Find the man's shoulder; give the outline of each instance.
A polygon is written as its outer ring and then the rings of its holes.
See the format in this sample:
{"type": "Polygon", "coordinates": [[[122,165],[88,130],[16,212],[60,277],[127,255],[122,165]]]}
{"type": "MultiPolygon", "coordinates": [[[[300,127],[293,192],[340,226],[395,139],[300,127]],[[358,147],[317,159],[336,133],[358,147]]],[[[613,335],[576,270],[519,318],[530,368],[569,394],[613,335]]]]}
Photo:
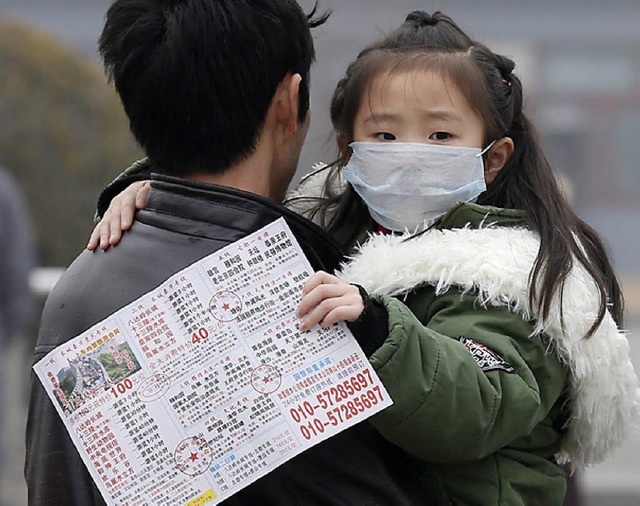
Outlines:
{"type": "Polygon", "coordinates": [[[113,286],[118,282],[119,272],[113,272],[109,275],[98,257],[99,253],[96,254],[86,251],[81,253],[65,271],[60,278],[47,298],[42,314],[39,334],[35,353],[46,353],[54,348],[78,335],[117,310],[119,301],[113,286]]]}
{"type": "Polygon", "coordinates": [[[131,231],[126,233],[119,244],[106,251],[82,251],[64,272],[48,297],[43,310],[36,353],[45,353],[85,331],[162,283],[169,277],[228,243],[228,241],[193,237],[188,240],[177,232],[136,222],[131,231]]]}

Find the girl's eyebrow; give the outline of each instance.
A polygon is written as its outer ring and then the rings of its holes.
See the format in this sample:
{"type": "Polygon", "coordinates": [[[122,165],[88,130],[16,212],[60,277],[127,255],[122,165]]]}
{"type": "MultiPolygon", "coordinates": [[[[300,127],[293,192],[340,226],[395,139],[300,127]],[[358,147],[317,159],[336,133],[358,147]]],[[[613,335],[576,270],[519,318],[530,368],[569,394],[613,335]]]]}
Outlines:
{"type": "Polygon", "coordinates": [[[462,119],[455,111],[449,110],[435,109],[430,110],[425,110],[421,111],[422,115],[429,119],[434,119],[454,121],[461,121],[462,119]]]}
{"type": "Polygon", "coordinates": [[[376,123],[385,122],[385,121],[389,122],[399,119],[400,115],[388,113],[373,113],[364,118],[364,123],[376,123]]]}

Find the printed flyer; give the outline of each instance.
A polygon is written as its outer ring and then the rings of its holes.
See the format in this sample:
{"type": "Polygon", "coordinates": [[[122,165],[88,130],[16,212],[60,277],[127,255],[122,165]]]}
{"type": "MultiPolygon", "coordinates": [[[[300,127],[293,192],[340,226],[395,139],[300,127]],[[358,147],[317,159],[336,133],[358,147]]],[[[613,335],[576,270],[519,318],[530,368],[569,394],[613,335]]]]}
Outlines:
{"type": "Polygon", "coordinates": [[[295,312],[305,282],[313,271],[283,218],[181,270],[155,289],[50,353],[33,367],[49,395],[107,504],[123,506],[161,505],[214,506],[304,450],[373,415],[393,403],[345,324],[341,323],[322,330],[319,326],[300,334],[295,312]]]}

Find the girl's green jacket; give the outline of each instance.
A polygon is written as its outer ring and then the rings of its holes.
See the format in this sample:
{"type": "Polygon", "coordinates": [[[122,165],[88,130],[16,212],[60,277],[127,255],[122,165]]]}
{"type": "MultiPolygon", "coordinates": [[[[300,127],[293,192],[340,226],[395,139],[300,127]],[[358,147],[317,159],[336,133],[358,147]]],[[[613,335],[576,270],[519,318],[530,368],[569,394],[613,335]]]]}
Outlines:
{"type": "MultiPolygon", "coordinates": [[[[598,293],[591,279],[577,262],[566,283],[562,301],[564,321],[560,322],[560,301],[555,299],[550,318],[539,320],[536,308],[529,305],[529,277],[539,246],[537,235],[526,227],[523,212],[461,203],[450,210],[437,226],[417,236],[374,233],[372,219],[351,212],[333,234],[352,253],[338,276],[364,287],[374,300],[384,305],[389,315],[388,338],[369,358],[395,403],[371,419],[371,423],[389,440],[421,459],[425,479],[434,486],[434,501],[444,504],[549,506],[562,504],[566,486],[564,474],[558,463],[569,461],[576,467],[601,461],[621,444],[626,430],[637,416],[640,397],[626,339],[609,314],[592,337],[583,339],[598,312],[598,293]]],[[[320,171],[301,185],[293,197],[316,196],[321,193],[324,171],[320,171]]],[[[293,198],[292,206],[305,215],[307,198],[293,198]]]]}

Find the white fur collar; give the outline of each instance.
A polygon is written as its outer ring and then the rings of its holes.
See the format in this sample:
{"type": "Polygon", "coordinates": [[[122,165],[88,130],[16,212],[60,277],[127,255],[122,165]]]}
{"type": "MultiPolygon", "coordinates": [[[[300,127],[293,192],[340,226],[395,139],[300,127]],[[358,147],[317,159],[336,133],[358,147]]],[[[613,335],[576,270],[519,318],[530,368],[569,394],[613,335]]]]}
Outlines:
{"type": "MultiPolygon", "coordinates": [[[[312,171],[304,176],[293,190],[289,192],[285,201],[285,205],[292,210],[322,226],[322,224],[319,220],[319,216],[315,216],[310,212],[317,203],[316,199],[325,195],[324,186],[331,167],[323,162],[318,162],[312,166],[312,171]]],[[[332,189],[339,192],[345,188],[346,184],[340,172],[332,189]]]]}
{"type": "MultiPolygon", "coordinates": [[[[403,236],[375,235],[343,266],[340,276],[344,279],[362,285],[371,293],[399,295],[425,282],[435,286],[438,293],[443,293],[452,286],[458,286],[463,293],[477,290],[479,303],[486,305],[509,306],[525,318],[538,320],[536,333],[543,332],[550,338],[554,350],[570,370],[570,387],[572,414],[560,456],[561,461],[571,461],[575,467],[600,462],[621,444],[630,425],[636,424],[640,408],[640,391],[630,358],[627,339],[608,313],[595,334],[590,339],[582,339],[597,316],[598,293],[591,279],[581,265],[576,265],[566,283],[563,299],[565,327],[563,332],[558,310],[552,310],[548,321],[539,321],[536,309],[529,306],[528,297],[529,275],[540,245],[535,234],[524,229],[488,227],[477,229],[432,230],[405,243],[403,236]]],[[[559,309],[559,299],[553,304],[559,309]]]]}

